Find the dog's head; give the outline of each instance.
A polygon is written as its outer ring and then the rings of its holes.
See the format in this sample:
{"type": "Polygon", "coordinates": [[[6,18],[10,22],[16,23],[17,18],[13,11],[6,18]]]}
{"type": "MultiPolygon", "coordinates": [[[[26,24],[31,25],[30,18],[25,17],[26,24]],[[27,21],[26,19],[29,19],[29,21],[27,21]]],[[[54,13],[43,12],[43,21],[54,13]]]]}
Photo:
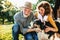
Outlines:
{"type": "Polygon", "coordinates": [[[35,24],[39,25],[42,31],[43,30],[45,29],[44,23],[41,22],[41,20],[35,20],[34,23],[35,24]]]}

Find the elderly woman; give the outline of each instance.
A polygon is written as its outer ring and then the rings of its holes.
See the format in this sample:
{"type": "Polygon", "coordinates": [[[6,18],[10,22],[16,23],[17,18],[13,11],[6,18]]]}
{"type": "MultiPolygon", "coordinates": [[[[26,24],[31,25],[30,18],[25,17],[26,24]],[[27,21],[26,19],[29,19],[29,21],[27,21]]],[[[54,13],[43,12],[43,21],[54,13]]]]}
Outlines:
{"type": "MultiPolygon", "coordinates": [[[[50,5],[47,1],[43,1],[39,3],[37,7],[38,11],[34,14],[37,19],[42,20],[40,21],[44,23],[45,26],[46,22],[47,22],[51,24],[53,26],[46,26],[45,30],[43,31],[47,32],[50,32],[51,35],[51,32],[49,31],[56,32],[58,31],[57,25],[56,25],[54,20],[53,19],[51,15],[52,13],[52,9],[50,5]]],[[[53,33],[52,32],[52,34],[53,34],[53,33]]]]}

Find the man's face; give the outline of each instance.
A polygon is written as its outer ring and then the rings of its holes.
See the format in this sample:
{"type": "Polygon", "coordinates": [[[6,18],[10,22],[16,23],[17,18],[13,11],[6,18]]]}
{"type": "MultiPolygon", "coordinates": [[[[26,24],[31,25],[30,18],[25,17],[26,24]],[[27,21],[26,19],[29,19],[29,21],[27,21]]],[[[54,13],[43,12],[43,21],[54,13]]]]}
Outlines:
{"type": "Polygon", "coordinates": [[[31,9],[27,8],[24,8],[24,14],[27,16],[29,16],[31,12],[31,9]]]}

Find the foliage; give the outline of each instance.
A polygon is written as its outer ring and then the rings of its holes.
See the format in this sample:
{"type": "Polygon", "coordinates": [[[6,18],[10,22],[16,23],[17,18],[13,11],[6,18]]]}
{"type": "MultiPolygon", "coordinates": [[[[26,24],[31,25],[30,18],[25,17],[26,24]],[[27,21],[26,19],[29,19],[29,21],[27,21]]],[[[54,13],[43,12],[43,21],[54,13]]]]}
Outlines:
{"type": "Polygon", "coordinates": [[[4,25],[5,18],[6,19],[10,22],[13,22],[13,17],[16,12],[17,12],[14,6],[7,0],[0,0],[0,18],[3,20],[1,21],[4,25]]]}
{"type": "Polygon", "coordinates": [[[48,1],[53,8],[55,5],[55,0],[38,0],[36,4],[33,4],[33,10],[35,10],[38,3],[40,3],[42,1],[48,1]]]}

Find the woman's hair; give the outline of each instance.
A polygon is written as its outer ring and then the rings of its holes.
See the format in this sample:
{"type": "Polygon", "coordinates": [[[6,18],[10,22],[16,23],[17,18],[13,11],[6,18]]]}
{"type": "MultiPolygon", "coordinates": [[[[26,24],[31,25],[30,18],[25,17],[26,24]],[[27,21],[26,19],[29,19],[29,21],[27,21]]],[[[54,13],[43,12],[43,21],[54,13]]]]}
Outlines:
{"type": "Polygon", "coordinates": [[[45,15],[47,15],[51,13],[51,8],[50,4],[46,1],[43,1],[39,3],[37,7],[37,8],[39,11],[41,6],[42,7],[45,9],[45,15]]]}

